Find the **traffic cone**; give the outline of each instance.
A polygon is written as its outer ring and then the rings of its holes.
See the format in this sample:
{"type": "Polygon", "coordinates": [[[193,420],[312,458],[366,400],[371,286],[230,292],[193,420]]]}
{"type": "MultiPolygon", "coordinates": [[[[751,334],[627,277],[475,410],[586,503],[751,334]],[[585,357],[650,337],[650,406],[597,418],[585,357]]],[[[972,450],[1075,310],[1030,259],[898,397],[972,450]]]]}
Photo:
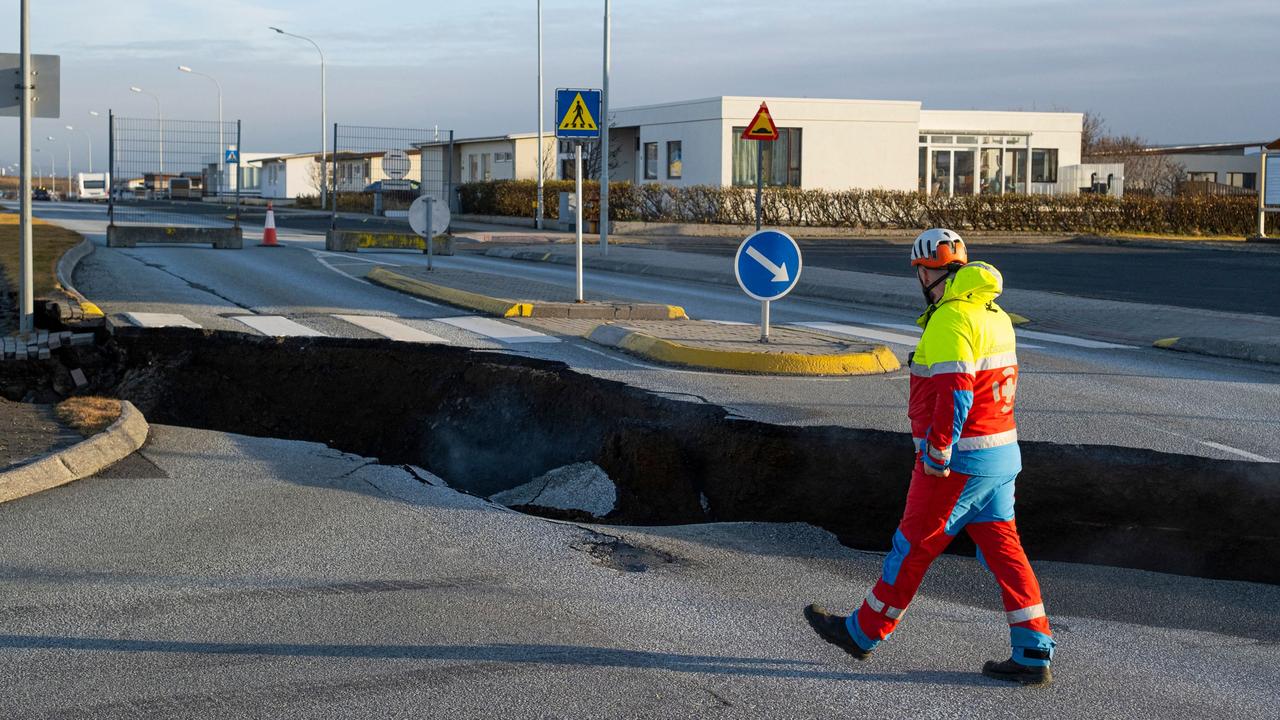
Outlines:
{"type": "Polygon", "coordinates": [[[274,217],[273,204],[269,201],[267,208],[264,230],[263,241],[259,246],[270,247],[279,247],[277,240],[277,234],[274,217]]]}

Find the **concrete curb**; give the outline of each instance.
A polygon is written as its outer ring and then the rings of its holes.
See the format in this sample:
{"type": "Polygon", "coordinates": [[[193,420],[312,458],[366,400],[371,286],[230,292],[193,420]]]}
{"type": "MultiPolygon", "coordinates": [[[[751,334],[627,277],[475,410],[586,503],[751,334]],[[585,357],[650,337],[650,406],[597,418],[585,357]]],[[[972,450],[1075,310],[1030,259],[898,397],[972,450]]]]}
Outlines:
{"type": "Polygon", "coordinates": [[[71,447],[28,464],[0,473],[0,503],[25,497],[93,475],[113,465],[139,449],[145,442],[149,433],[149,426],[142,414],[129,401],[121,401],[121,416],[104,431],[71,447]]]}
{"type": "MultiPolygon", "coordinates": [[[[866,290],[855,287],[827,285],[804,282],[795,289],[794,294],[798,296],[834,300],[855,304],[864,304],[910,310],[918,314],[921,309],[921,299],[918,293],[887,293],[880,290],[866,290]]],[[[593,257],[584,257],[584,267],[630,275],[641,275],[724,285],[737,286],[737,281],[731,273],[711,275],[697,269],[669,267],[632,261],[593,257]]],[[[575,265],[574,256],[541,250],[512,247],[489,248],[484,254],[489,257],[535,262],[546,262],[564,265],[575,265]]],[[[1015,326],[1030,322],[1029,318],[1009,312],[1015,326]]]]}
{"type": "Polygon", "coordinates": [[[368,272],[366,279],[378,285],[419,297],[430,299],[500,317],[570,318],[608,320],[676,320],[687,318],[682,307],[659,304],[595,303],[527,302],[494,297],[434,284],[380,267],[368,272]]]}
{"type": "MultiPolygon", "coordinates": [[[[414,249],[426,253],[426,240],[413,233],[381,231],[345,230],[327,230],[326,237],[326,250],[337,252],[355,252],[361,249],[414,249]]],[[[434,237],[432,250],[435,255],[450,256],[455,255],[455,241],[452,235],[441,234],[434,237]]]]}
{"type": "Polygon", "coordinates": [[[886,346],[876,346],[870,351],[829,355],[809,355],[794,353],[773,353],[725,350],[692,347],[617,325],[603,324],[591,332],[587,339],[595,343],[620,350],[660,363],[715,370],[778,375],[809,376],[825,376],[883,374],[900,369],[900,364],[892,352],[886,346]]]}
{"type": "Polygon", "coordinates": [[[85,319],[99,319],[104,317],[103,311],[95,304],[90,301],[73,286],[72,280],[76,267],[87,257],[96,251],[96,245],[87,238],[63,254],[56,263],[55,274],[57,282],[61,290],[79,305],[81,313],[85,319]]]}
{"type": "Polygon", "coordinates": [[[1260,342],[1204,337],[1174,337],[1157,340],[1153,343],[1153,347],[1188,353],[1269,364],[1280,364],[1280,339],[1273,342],[1260,342]]]}

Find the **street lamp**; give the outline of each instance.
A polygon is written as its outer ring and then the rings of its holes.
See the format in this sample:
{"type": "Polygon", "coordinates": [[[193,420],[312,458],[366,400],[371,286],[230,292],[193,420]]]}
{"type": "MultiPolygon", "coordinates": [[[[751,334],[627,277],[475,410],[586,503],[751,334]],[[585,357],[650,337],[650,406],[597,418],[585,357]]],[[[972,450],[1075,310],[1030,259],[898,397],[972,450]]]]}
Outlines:
{"type": "Polygon", "coordinates": [[[211,75],[194,70],[188,66],[181,65],[177,68],[182,72],[204,77],[213,81],[217,88],[218,98],[218,162],[219,170],[218,195],[222,194],[226,175],[225,160],[226,147],[224,143],[223,130],[223,96],[222,87],[219,81],[211,75]]]}
{"type": "MultiPolygon", "coordinates": [[[[320,57],[321,83],[321,135],[322,139],[321,170],[321,209],[326,206],[328,184],[327,159],[328,150],[327,143],[327,116],[325,66],[325,60],[323,52],[318,44],[313,40],[307,37],[287,32],[277,27],[269,26],[269,28],[279,34],[303,40],[314,46],[320,57]]],[[[334,205],[336,212],[336,198],[335,196],[334,205]]]]}
{"type": "MultiPolygon", "coordinates": [[[[56,162],[55,155],[51,150],[49,154],[50,156],[51,169],[50,176],[50,182],[51,188],[56,194],[56,182],[57,178],[56,169],[56,162]]],[[[51,142],[55,141],[54,136],[47,136],[47,140],[51,142]]]]}
{"type": "Polygon", "coordinates": [[[163,184],[164,168],[164,128],[162,111],[160,99],[155,94],[144,91],[141,87],[131,86],[130,89],[133,92],[150,96],[155,101],[157,109],[157,116],[160,134],[159,159],[159,183],[163,184]]]}
{"type": "MultiPolygon", "coordinates": [[[[84,133],[87,141],[87,154],[88,168],[87,172],[92,173],[92,158],[93,154],[92,147],[92,141],[91,136],[88,130],[82,128],[78,131],[84,133]]],[[[71,125],[66,125],[65,129],[72,131],[77,130],[71,125]]]]}

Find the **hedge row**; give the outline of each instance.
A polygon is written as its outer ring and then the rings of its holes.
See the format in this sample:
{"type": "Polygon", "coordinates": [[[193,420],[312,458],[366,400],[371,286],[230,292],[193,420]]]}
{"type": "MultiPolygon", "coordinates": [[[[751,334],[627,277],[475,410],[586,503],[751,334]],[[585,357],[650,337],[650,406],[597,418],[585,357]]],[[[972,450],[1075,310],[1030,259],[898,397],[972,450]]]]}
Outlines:
{"type": "MultiPolygon", "coordinates": [[[[857,229],[913,228],[941,226],[963,229],[1073,233],[1103,233],[1126,232],[1203,235],[1248,235],[1256,229],[1256,199],[1249,197],[1179,196],[1165,197],[1129,195],[1119,199],[1098,195],[1055,196],[1025,195],[942,197],[913,192],[874,190],[831,191],[791,188],[767,188],[762,199],[764,224],[780,226],[835,227],[857,229]]],[[[680,187],[658,184],[613,183],[610,194],[610,215],[613,220],[676,223],[754,224],[754,190],[705,186],[680,187]]],[[[460,208],[463,213],[528,217],[534,214],[536,191],[535,181],[490,181],[460,185],[460,208]]],[[[573,192],[572,181],[545,182],[546,217],[558,218],[559,192],[573,192]]],[[[584,201],[587,219],[598,220],[599,187],[597,182],[584,182],[584,201]]]]}

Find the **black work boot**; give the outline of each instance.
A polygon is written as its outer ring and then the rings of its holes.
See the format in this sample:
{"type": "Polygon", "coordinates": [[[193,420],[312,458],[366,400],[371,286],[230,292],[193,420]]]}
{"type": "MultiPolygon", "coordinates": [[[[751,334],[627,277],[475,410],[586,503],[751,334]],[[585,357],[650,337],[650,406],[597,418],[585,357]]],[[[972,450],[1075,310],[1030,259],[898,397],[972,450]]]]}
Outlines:
{"type": "Polygon", "coordinates": [[[1009,682],[1015,682],[1027,685],[1046,685],[1052,682],[1052,674],[1049,666],[1026,666],[1011,659],[999,662],[989,660],[985,663],[982,670],[984,676],[1009,682]]]}
{"type": "Polygon", "coordinates": [[[830,613],[820,606],[810,604],[804,610],[804,615],[809,624],[818,635],[828,642],[839,647],[849,654],[860,660],[865,660],[871,655],[870,651],[864,650],[855,642],[848,631],[846,623],[846,617],[830,613]]]}

